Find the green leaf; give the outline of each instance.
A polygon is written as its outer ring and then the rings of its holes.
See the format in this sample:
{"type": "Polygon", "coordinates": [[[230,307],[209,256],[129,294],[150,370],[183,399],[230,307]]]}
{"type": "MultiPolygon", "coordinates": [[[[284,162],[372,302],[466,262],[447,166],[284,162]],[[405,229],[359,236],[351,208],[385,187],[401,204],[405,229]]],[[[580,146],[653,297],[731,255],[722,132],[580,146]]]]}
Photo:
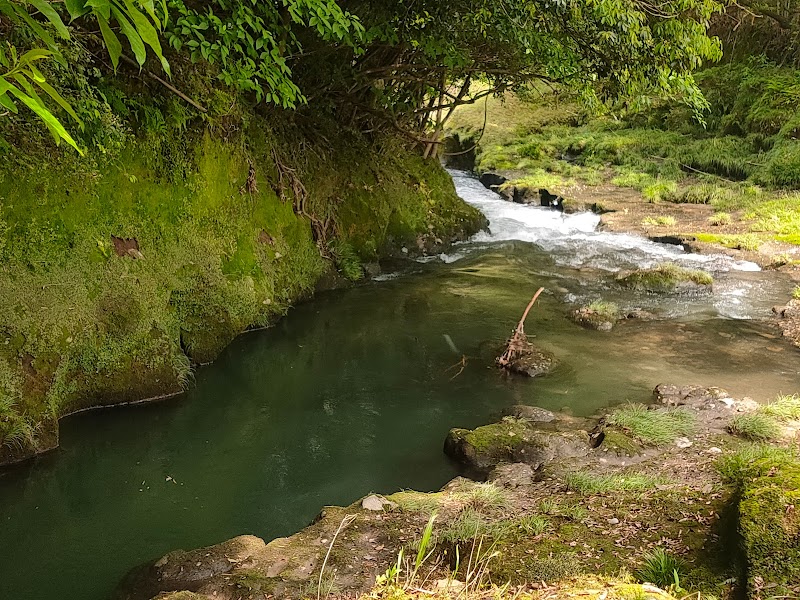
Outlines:
{"type": "Polygon", "coordinates": [[[69,12],[71,20],[73,20],[81,16],[82,16],[90,11],[90,7],[87,5],[85,0],[65,0],[65,4],[68,12],[69,12]]]}
{"type": "Polygon", "coordinates": [[[33,97],[29,96],[11,84],[8,91],[15,96],[27,106],[31,110],[41,118],[44,123],[59,137],[56,139],[63,139],[74,148],[83,156],[83,153],[74,140],[55,116],[42,104],[33,97]]]}
{"type": "Polygon", "coordinates": [[[111,10],[112,6],[110,0],[88,0],[86,5],[92,8],[95,14],[103,16],[107,20],[109,20],[111,16],[111,10]]]}
{"type": "Polygon", "coordinates": [[[16,12],[16,13],[45,44],[52,50],[54,55],[59,61],[63,63],[63,57],[61,57],[55,42],[50,34],[44,30],[40,24],[30,16],[25,8],[16,4],[11,4],[16,12]]]}
{"type": "Polygon", "coordinates": [[[141,67],[146,59],[146,50],[143,41],[135,29],[121,11],[116,6],[112,6],[111,10],[115,18],[119,24],[122,32],[128,40],[137,62],[141,67]]]}
{"type": "Polygon", "coordinates": [[[20,65],[28,65],[33,63],[33,62],[51,57],[53,55],[52,51],[40,48],[36,48],[28,51],[20,57],[19,62],[20,65]]]}
{"type": "Polygon", "coordinates": [[[48,0],[28,0],[54,27],[62,39],[69,39],[70,35],[69,32],[58,14],[48,0]]]}
{"type": "Polygon", "coordinates": [[[119,59],[122,53],[122,46],[117,36],[111,29],[106,19],[97,13],[96,17],[105,43],[115,71],[118,67],[119,59]]]}
{"type": "Polygon", "coordinates": [[[77,115],[71,106],[50,84],[45,81],[40,81],[36,84],[65,110],[79,125],[83,129],[83,122],[77,115]]]}
{"type": "Polygon", "coordinates": [[[163,55],[158,32],[144,15],[134,6],[130,0],[126,0],[126,6],[138,33],[143,41],[152,48],[154,52],[161,62],[165,72],[170,73],[169,66],[163,55]]]}
{"type": "Polygon", "coordinates": [[[11,100],[6,93],[0,93],[0,105],[12,112],[12,113],[17,114],[18,110],[15,104],[11,100]]]}

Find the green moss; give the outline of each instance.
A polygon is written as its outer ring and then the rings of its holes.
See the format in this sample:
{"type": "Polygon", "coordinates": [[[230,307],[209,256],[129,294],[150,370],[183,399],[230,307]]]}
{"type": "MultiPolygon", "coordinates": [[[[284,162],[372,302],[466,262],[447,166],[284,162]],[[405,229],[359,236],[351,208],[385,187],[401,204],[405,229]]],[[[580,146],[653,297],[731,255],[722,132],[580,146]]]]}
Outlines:
{"type": "Polygon", "coordinates": [[[800,579],[800,513],[795,507],[800,506],[800,462],[774,464],[770,462],[761,464],[761,471],[766,473],[745,483],[739,508],[740,516],[740,529],[745,550],[748,568],[748,586],[751,592],[772,586],[771,594],[777,594],[782,587],[797,583],[800,579]]]}
{"type": "Polygon", "coordinates": [[[632,438],[621,431],[613,428],[606,429],[602,444],[602,448],[619,454],[625,454],[631,456],[639,455],[643,449],[642,445],[632,438]]]}
{"type": "Polygon", "coordinates": [[[507,449],[512,449],[523,443],[528,429],[525,423],[511,418],[504,418],[502,421],[477,428],[466,433],[465,440],[480,453],[493,453],[507,449]]]}
{"type": "Polygon", "coordinates": [[[701,286],[710,286],[713,282],[711,275],[701,270],[686,269],[672,263],[664,263],[652,269],[641,269],[623,277],[619,280],[628,287],[649,292],[673,292],[683,284],[689,283],[701,286]]]}

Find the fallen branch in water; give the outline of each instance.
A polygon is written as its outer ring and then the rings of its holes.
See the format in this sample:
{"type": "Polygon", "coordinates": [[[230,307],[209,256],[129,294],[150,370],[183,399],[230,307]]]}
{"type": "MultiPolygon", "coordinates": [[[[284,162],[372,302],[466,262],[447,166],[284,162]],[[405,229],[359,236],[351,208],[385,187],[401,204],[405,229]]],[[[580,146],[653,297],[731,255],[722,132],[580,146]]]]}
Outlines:
{"type": "Polygon", "coordinates": [[[544,288],[539,288],[530,301],[507,344],[505,351],[496,360],[496,364],[501,368],[508,368],[513,361],[520,356],[526,353],[529,346],[524,330],[524,323],[531,309],[541,293],[544,291],[544,288]]]}
{"type": "Polygon", "coordinates": [[[467,365],[467,355],[462,355],[461,360],[445,370],[445,373],[458,367],[460,367],[459,371],[454,375],[450,379],[451,381],[458,377],[464,370],[467,365]]]}

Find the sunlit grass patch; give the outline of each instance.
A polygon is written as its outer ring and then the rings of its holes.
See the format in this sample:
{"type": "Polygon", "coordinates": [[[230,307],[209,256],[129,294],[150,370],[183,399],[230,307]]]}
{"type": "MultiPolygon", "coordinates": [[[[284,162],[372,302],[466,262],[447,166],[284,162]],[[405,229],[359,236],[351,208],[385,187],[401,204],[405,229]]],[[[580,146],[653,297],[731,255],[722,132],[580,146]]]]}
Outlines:
{"type": "Polygon", "coordinates": [[[659,216],[657,217],[647,217],[643,219],[642,224],[644,226],[675,226],[677,222],[676,218],[671,216],[659,216]]]}
{"type": "Polygon", "coordinates": [[[637,571],[636,575],[642,582],[654,584],[662,588],[667,588],[678,583],[686,572],[686,564],[680,559],[672,555],[662,548],[657,548],[652,551],[647,553],[643,558],[643,564],[637,571]]]}
{"type": "Polygon", "coordinates": [[[731,421],[728,428],[735,435],[754,441],[767,441],[777,439],[781,433],[781,428],[776,419],[769,415],[758,412],[746,413],[735,416],[731,421]]]}
{"type": "Polygon", "coordinates": [[[660,445],[669,444],[679,437],[691,434],[695,426],[695,416],[687,410],[682,408],[667,408],[649,409],[646,405],[638,404],[628,404],[614,410],[609,417],[608,422],[625,430],[646,444],[660,445]]]}
{"type": "Polygon", "coordinates": [[[709,224],[713,226],[719,226],[730,225],[732,222],[732,217],[729,213],[723,212],[719,212],[714,214],[707,219],[709,224]]]}
{"type": "Polygon", "coordinates": [[[745,481],[765,474],[772,466],[789,464],[798,460],[798,455],[795,450],[769,444],[748,444],[738,449],[734,452],[720,457],[716,464],[717,470],[725,482],[740,485],[745,481]]]}
{"type": "MultiPolygon", "coordinates": [[[[794,394],[792,395],[781,395],[772,402],[765,405],[758,411],[762,413],[776,418],[780,420],[795,420],[800,419],[800,395],[794,394]]],[[[795,294],[800,296],[800,288],[796,288],[795,294]]]]}

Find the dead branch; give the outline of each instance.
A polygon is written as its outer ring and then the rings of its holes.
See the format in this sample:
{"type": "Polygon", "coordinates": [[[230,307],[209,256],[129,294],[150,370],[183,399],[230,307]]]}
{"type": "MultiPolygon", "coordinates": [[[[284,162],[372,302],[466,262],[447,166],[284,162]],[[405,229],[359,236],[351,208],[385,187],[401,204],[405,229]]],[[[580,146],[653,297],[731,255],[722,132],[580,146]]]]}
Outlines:
{"type": "Polygon", "coordinates": [[[496,360],[497,365],[502,368],[506,368],[518,357],[526,353],[529,343],[524,331],[524,323],[531,309],[541,293],[544,291],[544,288],[539,288],[530,301],[507,344],[505,351],[496,360]]]}

